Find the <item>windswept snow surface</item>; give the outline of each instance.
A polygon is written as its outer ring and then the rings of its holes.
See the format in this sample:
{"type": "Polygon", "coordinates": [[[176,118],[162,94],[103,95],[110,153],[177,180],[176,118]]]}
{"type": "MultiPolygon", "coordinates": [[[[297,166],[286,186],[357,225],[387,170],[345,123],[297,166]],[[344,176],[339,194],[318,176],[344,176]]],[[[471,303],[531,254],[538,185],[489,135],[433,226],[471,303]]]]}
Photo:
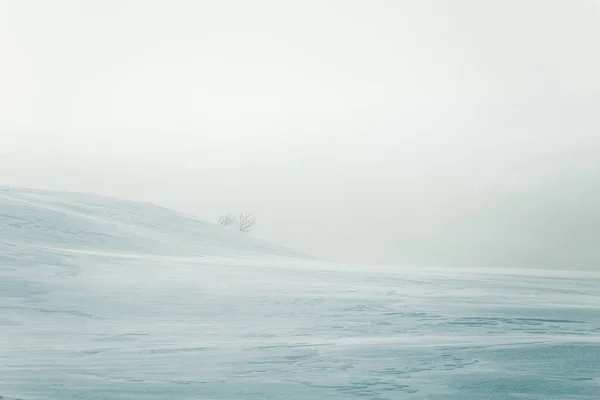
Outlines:
{"type": "Polygon", "coordinates": [[[292,400],[341,399],[529,400],[542,399],[600,399],[600,276],[596,273],[457,269],[423,269],[348,266],[305,259],[292,252],[153,206],[80,195],[12,190],[0,194],[0,399],[187,399],[288,399],[292,400]]]}

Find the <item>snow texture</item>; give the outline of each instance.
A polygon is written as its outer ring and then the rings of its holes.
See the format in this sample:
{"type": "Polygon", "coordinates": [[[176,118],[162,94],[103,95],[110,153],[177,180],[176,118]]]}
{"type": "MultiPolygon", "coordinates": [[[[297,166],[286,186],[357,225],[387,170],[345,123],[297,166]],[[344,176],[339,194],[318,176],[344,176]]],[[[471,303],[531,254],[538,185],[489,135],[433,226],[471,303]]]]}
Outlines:
{"type": "Polygon", "coordinates": [[[592,272],[550,272],[530,270],[421,269],[340,265],[307,259],[296,253],[160,207],[83,195],[11,189],[0,193],[0,399],[172,399],[287,399],[292,400],[325,399],[538,400],[600,399],[600,275],[592,272]]]}

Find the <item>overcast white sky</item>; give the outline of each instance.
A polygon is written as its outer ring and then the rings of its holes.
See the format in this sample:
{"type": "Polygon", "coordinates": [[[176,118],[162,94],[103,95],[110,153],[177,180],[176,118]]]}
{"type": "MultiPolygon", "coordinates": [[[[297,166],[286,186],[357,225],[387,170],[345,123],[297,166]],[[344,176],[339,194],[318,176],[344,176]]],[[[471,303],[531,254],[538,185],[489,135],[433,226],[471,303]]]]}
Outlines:
{"type": "Polygon", "coordinates": [[[81,191],[159,203],[214,221],[221,211],[250,210],[258,215],[256,235],[319,256],[342,260],[420,264],[457,264],[539,266],[600,265],[599,235],[600,99],[600,2],[596,0],[377,0],[369,1],[113,0],[0,0],[0,184],[81,191]]]}

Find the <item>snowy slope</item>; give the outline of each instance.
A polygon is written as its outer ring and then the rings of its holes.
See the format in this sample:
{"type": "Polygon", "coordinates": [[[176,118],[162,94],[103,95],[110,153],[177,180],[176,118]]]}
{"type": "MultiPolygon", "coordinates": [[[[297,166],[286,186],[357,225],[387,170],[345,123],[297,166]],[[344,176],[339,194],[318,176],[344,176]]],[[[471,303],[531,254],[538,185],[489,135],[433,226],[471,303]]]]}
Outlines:
{"type": "Polygon", "coordinates": [[[600,400],[600,274],[590,272],[554,271],[447,269],[414,270],[403,268],[341,265],[303,259],[290,252],[151,205],[123,202],[90,196],[31,191],[0,192],[0,400],[166,400],[313,400],[318,399],[423,400],[600,400]]]}
{"type": "Polygon", "coordinates": [[[111,253],[138,253],[171,256],[203,256],[210,255],[229,256],[268,255],[302,257],[300,253],[256,239],[211,223],[204,222],[193,217],[147,203],[137,203],[90,195],[11,188],[0,192],[0,249],[5,257],[23,246],[36,246],[52,250],[89,251],[111,253]]]}

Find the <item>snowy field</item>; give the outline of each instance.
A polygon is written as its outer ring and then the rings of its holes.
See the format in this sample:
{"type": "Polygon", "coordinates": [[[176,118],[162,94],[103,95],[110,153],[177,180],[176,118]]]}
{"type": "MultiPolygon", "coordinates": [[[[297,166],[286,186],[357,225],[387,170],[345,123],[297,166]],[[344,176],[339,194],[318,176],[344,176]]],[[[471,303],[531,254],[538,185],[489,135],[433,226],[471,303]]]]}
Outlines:
{"type": "Polygon", "coordinates": [[[312,399],[561,400],[600,399],[600,275],[592,272],[561,272],[459,269],[423,269],[340,265],[306,259],[295,253],[161,208],[88,196],[26,191],[0,192],[0,399],[163,399],[251,399],[312,399]]]}

